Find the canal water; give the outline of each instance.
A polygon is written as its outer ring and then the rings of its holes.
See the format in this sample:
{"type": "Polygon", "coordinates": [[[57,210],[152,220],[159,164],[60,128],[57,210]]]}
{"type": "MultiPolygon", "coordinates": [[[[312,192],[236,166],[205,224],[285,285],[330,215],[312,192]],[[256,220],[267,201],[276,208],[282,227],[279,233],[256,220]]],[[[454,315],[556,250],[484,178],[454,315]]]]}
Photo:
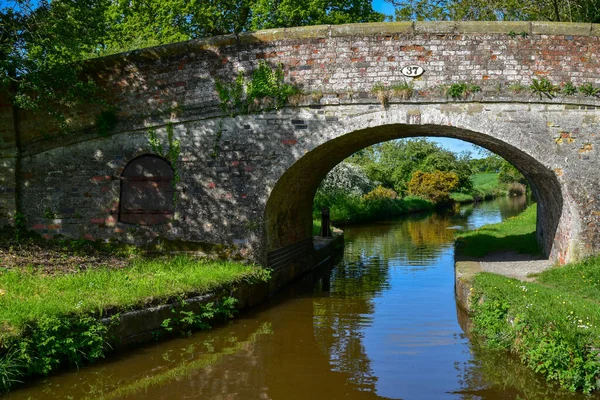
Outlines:
{"type": "Polygon", "coordinates": [[[524,198],[503,198],[473,206],[465,206],[455,215],[427,214],[414,215],[400,219],[345,229],[346,244],[344,260],[331,270],[305,279],[263,306],[213,330],[131,351],[79,371],[60,374],[9,394],[6,399],[243,399],[281,399],[285,400],[336,399],[591,399],[586,397],[562,391],[540,379],[505,353],[485,351],[468,339],[461,327],[468,319],[457,310],[454,295],[454,261],[453,234],[458,229],[475,228],[484,224],[498,222],[521,211],[525,205],[524,198]]]}

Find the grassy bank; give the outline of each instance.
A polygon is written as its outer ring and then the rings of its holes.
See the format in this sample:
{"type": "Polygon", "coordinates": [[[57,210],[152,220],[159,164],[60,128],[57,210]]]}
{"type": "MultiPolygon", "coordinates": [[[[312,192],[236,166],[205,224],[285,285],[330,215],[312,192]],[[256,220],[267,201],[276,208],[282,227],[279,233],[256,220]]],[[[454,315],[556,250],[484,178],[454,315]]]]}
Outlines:
{"type": "Polygon", "coordinates": [[[469,193],[459,192],[451,193],[451,197],[455,202],[463,204],[478,201],[490,200],[497,197],[506,195],[507,191],[503,184],[500,183],[498,178],[499,174],[495,173],[478,173],[472,175],[473,188],[469,193]]]}
{"type": "MultiPolygon", "coordinates": [[[[555,381],[565,388],[587,392],[600,389],[600,358],[598,352],[600,345],[600,298],[586,298],[565,289],[564,279],[580,277],[579,273],[569,274],[561,278],[556,286],[549,286],[545,283],[528,283],[488,273],[481,273],[475,277],[473,289],[473,312],[474,332],[486,338],[486,347],[506,349],[518,355],[523,362],[535,371],[542,374],[550,381],[555,381]]],[[[580,278],[582,283],[577,285],[577,292],[587,292],[596,289],[580,278]]],[[[600,270],[600,260],[596,258],[586,263],[594,263],[600,270]]],[[[551,273],[551,275],[560,275],[565,266],[551,273]]],[[[580,265],[572,265],[568,267],[575,271],[580,265]]]]}
{"type": "MultiPolygon", "coordinates": [[[[519,357],[521,361],[533,370],[569,389],[588,392],[600,389],[600,269],[600,256],[577,263],[555,267],[536,276],[536,282],[525,282],[489,273],[480,273],[474,279],[471,297],[474,332],[484,338],[486,347],[511,351],[519,357]]],[[[501,250],[516,250],[526,253],[538,253],[535,241],[535,221],[536,209],[533,205],[520,215],[506,220],[499,224],[485,226],[477,230],[460,234],[457,240],[460,252],[473,256],[482,256],[490,252],[501,250]]]]}
{"type": "Polygon", "coordinates": [[[328,197],[326,201],[319,199],[315,199],[314,219],[320,219],[320,208],[327,205],[330,209],[330,218],[333,224],[340,226],[387,219],[413,212],[432,210],[435,206],[431,202],[415,196],[408,196],[401,199],[397,198],[383,198],[366,200],[362,197],[343,194],[336,194],[338,195],[328,197]]]}
{"type": "Polygon", "coordinates": [[[517,216],[509,218],[500,223],[487,225],[472,231],[459,232],[456,237],[456,247],[461,254],[471,257],[482,257],[489,253],[500,251],[514,250],[520,253],[536,255],[540,253],[538,244],[535,237],[537,205],[535,204],[526,209],[523,213],[517,216]]]}
{"type": "MultiPolygon", "coordinates": [[[[138,257],[120,268],[101,266],[75,273],[58,273],[50,274],[43,270],[29,267],[0,270],[0,393],[6,391],[12,384],[32,375],[46,375],[56,369],[65,366],[77,366],[104,356],[109,330],[100,319],[120,312],[173,302],[197,295],[208,293],[242,281],[266,280],[269,274],[261,267],[237,263],[200,260],[185,256],[146,259],[138,257]]],[[[209,319],[230,314],[235,304],[232,298],[225,305],[209,305],[203,308],[201,314],[182,313],[181,320],[191,327],[206,327],[209,319]]]]}

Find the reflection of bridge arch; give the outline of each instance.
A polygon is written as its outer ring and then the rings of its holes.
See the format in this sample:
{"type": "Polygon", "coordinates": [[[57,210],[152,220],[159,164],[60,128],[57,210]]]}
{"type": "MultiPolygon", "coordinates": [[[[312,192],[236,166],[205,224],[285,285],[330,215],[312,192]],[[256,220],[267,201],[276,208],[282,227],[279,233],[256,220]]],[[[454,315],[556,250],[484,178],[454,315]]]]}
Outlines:
{"type": "Polygon", "coordinates": [[[449,106],[445,104],[430,105],[395,105],[385,110],[351,116],[324,130],[314,133],[307,153],[296,157],[278,181],[270,195],[265,214],[267,250],[272,250],[291,245],[311,235],[312,223],[312,200],[319,184],[327,172],[346,157],[365,147],[386,140],[418,136],[441,136],[457,138],[482,146],[498,154],[513,164],[526,176],[539,203],[538,214],[537,237],[545,254],[554,259],[564,261],[574,255],[575,232],[579,232],[580,224],[575,205],[563,200],[572,189],[556,175],[562,162],[556,154],[556,144],[552,137],[532,134],[531,130],[537,122],[545,129],[547,122],[538,110],[532,110],[530,105],[510,106],[511,114],[503,113],[507,106],[500,104],[482,106],[478,104],[465,104],[461,106],[449,106]],[[517,112],[521,118],[532,122],[526,125],[511,122],[512,112],[517,112]]]}

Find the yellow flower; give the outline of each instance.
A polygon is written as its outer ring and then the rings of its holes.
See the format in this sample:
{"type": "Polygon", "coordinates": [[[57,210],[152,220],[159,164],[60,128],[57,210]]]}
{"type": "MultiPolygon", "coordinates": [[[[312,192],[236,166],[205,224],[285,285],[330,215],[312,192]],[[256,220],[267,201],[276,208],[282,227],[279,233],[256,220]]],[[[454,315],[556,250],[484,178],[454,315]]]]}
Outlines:
{"type": "Polygon", "coordinates": [[[0,289],[0,296],[2,296],[6,294],[6,291],[2,289],[0,289]]]}

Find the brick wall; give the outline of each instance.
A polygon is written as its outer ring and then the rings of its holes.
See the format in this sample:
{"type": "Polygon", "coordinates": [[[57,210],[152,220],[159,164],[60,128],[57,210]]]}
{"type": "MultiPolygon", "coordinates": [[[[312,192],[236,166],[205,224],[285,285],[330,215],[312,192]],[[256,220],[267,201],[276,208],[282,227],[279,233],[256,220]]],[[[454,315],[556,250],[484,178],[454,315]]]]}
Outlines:
{"type": "Polygon", "coordinates": [[[15,131],[14,132],[13,110],[12,106],[8,100],[4,97],[0,95],[0,226],[12,223],[16,207],[15,200],[16,180],[15,176],[16,158],[15,131]]]}

